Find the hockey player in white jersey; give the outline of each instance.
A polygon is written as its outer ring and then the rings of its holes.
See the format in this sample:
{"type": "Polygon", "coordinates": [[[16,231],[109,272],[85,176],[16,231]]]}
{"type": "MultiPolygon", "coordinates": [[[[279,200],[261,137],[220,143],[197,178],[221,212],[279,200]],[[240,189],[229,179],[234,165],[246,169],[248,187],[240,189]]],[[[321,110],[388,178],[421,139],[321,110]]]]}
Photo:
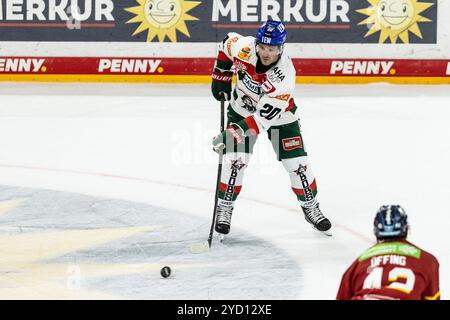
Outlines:
{"type": "Polygon", "coordinates": [[[230,231],[231,219],[235,201],[241,190],[245,170],[248,164],[258,135],[266,131],[277,155],[290,176],[291,186],[301,206],[306,220],[316,229],[330,235],[331,223],[322,213],[316,198],[317,192],[316,181],[310,166],[301,135],[299,119],[296,115],[296,106],[292,95],[295,87],[296,78],[295,69],[291,60],[283,51],[286,38],[286,29],[282,22],[269,20],[260,27],[256,37],[245,37],[235,33],[229,33],[219,45],[219,52],[212,76],[212,94],[218,101],[224,96],[230,103],[227,110],[228,127],[213,140],[213,147],[216,152],[225,152],[221,176],[215,230],[219,233],[227,235],[230,231]],[[236,86],[232,88],[232,73],[236,73],[236,86]],[[231,70],[234,64],[235,72],[231,70]]]}

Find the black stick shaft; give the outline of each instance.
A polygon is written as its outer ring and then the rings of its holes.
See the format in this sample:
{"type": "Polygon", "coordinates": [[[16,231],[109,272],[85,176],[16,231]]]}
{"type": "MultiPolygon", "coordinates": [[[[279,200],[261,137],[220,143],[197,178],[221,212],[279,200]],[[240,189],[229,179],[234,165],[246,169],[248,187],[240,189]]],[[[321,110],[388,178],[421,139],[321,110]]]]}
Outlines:
{"type": "MultiPolygon", "coordinates": [[[[219,155],[219,160],[217,176],[216,189],[215,196],[215,200],[213,214],[212,222],[208,239],[208,243],[209,247],[211,247],[214,230],[215,223],[217,211],[217,207],[219,191],[220,182],[221,178],[222,166],[223,156],[223,152],[221,151],[219,155]]],[[[220,131],[221,133],[224,129],[224,117],[225,101],[222,97],[221,102],[221,116],[220,131]]]]}

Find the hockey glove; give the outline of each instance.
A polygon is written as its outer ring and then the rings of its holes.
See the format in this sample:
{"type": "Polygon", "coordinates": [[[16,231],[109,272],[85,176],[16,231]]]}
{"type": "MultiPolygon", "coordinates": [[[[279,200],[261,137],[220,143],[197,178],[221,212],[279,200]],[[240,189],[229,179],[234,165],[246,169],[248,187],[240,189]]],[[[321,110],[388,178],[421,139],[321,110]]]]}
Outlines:
{"type": "Polygon", "coordinates": [[[232,123],[226,130],[222,131],[219,135],[214,138],[212,143],[213,145],[213,150],[218,153],[225,149],[226,145],[234,146],[234,144],[242,144],[245,142],[245,138],[243,130],[238,126],[232,123]]]}
{"type": "MultiPolygon", "coordinates": [[[[231,99],[232,83],[233,71],[231,71],[232,65],[233,67],[233,62],[223,51],[219,50],[219,51],[214,68],[212,75],[212,83],[211,88],[213,96],[216,100],[221,101],[224,94],[224,100],[228,101],[231,99]]],[[[223,40],[222,45],[225,45],[225,43],[229,37],[228,36],[223,40]]]]}
{"type": "Polygon", "coordinates": [[[212,83],[211,88],[213,96],[216,100],[221,101],[222,97],[222,93],[224,95],[224,99],[228,102],[231,98],[232,84],[232,80],[233,72],[231,71],[223,70],[215,67],[212,76],[212,83]]]}

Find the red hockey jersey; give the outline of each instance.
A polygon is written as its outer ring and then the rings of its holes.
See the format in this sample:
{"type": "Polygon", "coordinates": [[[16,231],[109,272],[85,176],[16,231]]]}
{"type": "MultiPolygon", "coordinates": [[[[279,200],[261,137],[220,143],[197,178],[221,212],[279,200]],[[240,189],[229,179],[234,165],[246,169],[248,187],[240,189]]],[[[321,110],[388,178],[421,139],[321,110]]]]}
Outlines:
{"type": "Polygon", "coordinates": [[[384,299],[419,300],[440,300],[439,281],[439,264],[436,258],[431,254],[417,247],[411,243],[405,240],[395,240],[397,241],[383,242],[373,246],[367,250],[351,265],[343,275],[340,287],[337,296],[337,300],[375,300],[384,299]]]}

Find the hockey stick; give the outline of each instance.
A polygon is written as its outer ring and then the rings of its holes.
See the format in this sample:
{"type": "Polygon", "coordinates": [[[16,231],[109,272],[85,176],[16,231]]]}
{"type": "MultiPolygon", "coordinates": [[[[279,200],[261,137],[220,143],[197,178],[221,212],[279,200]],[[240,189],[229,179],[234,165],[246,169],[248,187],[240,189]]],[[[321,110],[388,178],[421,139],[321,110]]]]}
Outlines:
{"type": "MultiPolygon", "coordinates": [[[[217,212],[217,205],[218,201],[219,189],[221,178],[222,167],[223,157],[223,153],[222,149],[219,153],[219,162],[218,166],[216,187],[215,196],[215,200],[212,221],[208,238],[207,243],[192,244],[190,247],[190,251],[193,253],[199,253],[207,251],[211,248],[214,229],[217,212]]],[[[221,99],[220,104],[221,102],[220,128],[220,132],[224,131],[225,103],[225,94],[221,92],[221,99]]]]}
{"type": "MultiPolygon", "coordinates": [[[[219,189],[221,178],[222,167],[223,157],[223,151],[222,149],[219,153],[219,160],[217,176],[216,188],[215,197],[215,201],[213,213],[213,217],[209,234],[208,241],[209,248],[211,247],[213,234],[214,232],[214,228],[217,212],[217,206],[219,193],[219,189]]],[[[225,100],[225,96],[222,92],[222,98],[220,102],[221,104],[221,114],[220,131],[221,133],[224,129],[224,110],[225,100]]]]}

